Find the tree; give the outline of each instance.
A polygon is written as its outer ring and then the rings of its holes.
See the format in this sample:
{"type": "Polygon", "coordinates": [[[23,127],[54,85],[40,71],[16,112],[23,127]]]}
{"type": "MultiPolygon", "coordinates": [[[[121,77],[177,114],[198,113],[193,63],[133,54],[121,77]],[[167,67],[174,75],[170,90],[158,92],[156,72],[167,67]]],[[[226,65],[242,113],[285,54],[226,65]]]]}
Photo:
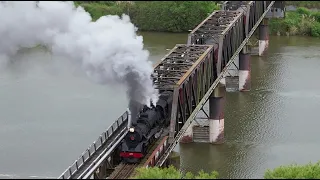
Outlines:
{"type": "Polygon", "coordinates": [[[265,173],[264,178],[267,179],[319,179],[320,177],[320,161],[314,164],[310,163],[305,165],[301,165],[293,164],[286,166],[281,166],[272,170],[267,170],[265,173]]]}
{"type": "Polygon", "coordinates": [[[189,172],[184,175],[178,170],[173,166],[169,166],[169,168],[160,168],[156,167],[146,168],[138,168],[137,171],[137,175],[133,178],[138,179],[217,179],[218,175],[219,174],[215,171],[214,171],[209,174],[210,173],[206,173],[202,170],[196,175],[195,175],[190,172],[189,172]]]}

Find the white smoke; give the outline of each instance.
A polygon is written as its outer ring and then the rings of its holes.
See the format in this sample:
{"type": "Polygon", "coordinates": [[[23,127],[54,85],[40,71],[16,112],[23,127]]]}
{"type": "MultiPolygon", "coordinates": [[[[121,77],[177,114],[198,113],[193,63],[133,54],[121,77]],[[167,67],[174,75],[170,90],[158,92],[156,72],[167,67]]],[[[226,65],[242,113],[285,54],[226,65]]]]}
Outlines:
{"type": "Polygon", "coordinates": [[[143,38],[136,35],[136,29],[126,14],[121,17],[108,15],[102,17],[93,23],[91,16],[81,7],[75,8],[73,2],[51,1],[0,1],[0,65],[9,62],[11,56],[17,53],[20,48],[30,48],[40,44],[45,46],[51,50],[53,55],[66,57],[73,62],[81,64],[87,75],[97,82],[104,84],[112,84],[121,82],[127,86],[129,99],[144,104],[149,105],[151,101],[157,103],[158,93],[154,88],[151,78],[153,70],[151,62],[148,61],[149,53],[143,49],[143,38]]]}

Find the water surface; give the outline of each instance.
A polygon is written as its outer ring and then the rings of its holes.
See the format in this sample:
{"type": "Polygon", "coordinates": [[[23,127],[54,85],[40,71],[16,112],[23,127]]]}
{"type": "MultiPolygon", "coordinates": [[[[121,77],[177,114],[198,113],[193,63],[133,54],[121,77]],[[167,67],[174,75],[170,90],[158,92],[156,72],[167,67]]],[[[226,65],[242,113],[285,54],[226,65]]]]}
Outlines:
{"type": "MultiPolygon", "coordinates": [[[[252,69],[252,91],[245,93],[228,93],[225,115],[225,131],[226,143],[218,146],[206,144],[189,144],[180,146],[181,154],[181,168],[186,171],[197,171],[201,169],[207,171],[218,170],[222,178],[261,178],[265,169],[293,162],[302,163],[319,160],[320,141],[317,137],[319,124],[320,86],[316,79],[320,76],[319,68],[320,64],[320,40],[303,37],[271,37],[268,55],[261,58],[253,57],[251,65],[252,69]]],[[[43,49],[23,50],[16,57],[14,63],[0,73],[0,174],[0,178],[20,177],[21,178],[34,176],[41,177],[57,177],[115,120],[124,112],[127,106],[127,101],[124,87],[108,85],[104,86],[93,83],[80,71],[65,59],[53,57],[43,49]]],[[[176,44],[186,43],[187,34],[156,33],[143,33],[146,48],[150,51],[152,61],[157,62],[176,44]]]]}

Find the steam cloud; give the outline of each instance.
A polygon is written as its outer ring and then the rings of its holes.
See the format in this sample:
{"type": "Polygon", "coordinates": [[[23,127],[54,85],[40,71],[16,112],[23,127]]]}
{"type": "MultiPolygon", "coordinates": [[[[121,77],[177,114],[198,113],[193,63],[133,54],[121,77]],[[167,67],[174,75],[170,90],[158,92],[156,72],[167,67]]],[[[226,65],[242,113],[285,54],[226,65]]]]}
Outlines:
{"type": "Polygon", "coordinates": [[[158,93],[154,88],[151,78],[153,70],[151,62],[148,61],[149,53],[143,49],[143,38],[136,35],[136,29],[126,14],[121,17],[108,15],[102,17],[93,23],[91,16],[81,7],[75,8],[73,2],[49,1],[16,1],[0,1],[0,65],[9,62],[12,55],[16,54],[19,49],[24,48],[31,48],[41,44],[51,49],[53,55],[63,56],[76,63],[80,63],[87,75],[95,81],[102,84],[108,84],[121,83],[127,85],[127,92],[130,102],[137,102],[143,104],[150,105],[150,102],[157,103],[158,93]]]}

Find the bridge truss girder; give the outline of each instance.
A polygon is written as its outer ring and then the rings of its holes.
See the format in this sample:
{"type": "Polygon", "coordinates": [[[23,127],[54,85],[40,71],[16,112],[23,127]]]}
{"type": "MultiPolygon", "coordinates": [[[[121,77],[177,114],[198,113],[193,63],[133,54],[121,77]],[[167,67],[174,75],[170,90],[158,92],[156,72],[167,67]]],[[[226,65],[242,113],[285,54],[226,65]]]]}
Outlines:
{"type": "Polygon", "coordinates": [[[173,99],[171,115],[170,133],[169,138],[174,138],[175,134],[179,131],[202,98],[216,78],[217,74],[215,63],[212,61],[213,57],[213,46],[209,45],[176,45],[161,61],[154,69],[153,77],[155,86],[161,92],[167,90],[173,91],[173,99]]]}

